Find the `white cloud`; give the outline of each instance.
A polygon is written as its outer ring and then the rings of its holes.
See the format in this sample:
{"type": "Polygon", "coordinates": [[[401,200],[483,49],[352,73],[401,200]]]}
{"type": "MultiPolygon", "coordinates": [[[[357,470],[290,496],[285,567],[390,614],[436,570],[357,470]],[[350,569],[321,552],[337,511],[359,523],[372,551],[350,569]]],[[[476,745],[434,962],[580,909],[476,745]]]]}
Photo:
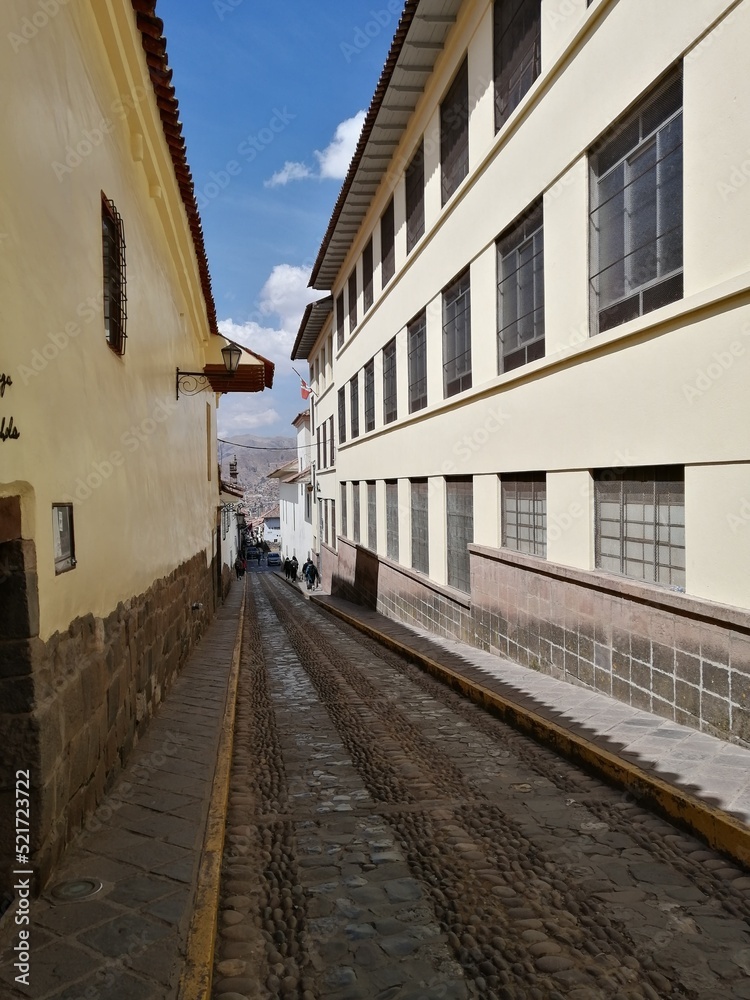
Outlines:
{"type": "Polygon", "coordinates": [[[280,418],[278,412],[272,407],[261,409],[256,409],[251,401],[253,397],[246,394],[239,396],[230,395],[222,397],[217,416],[218,437],[229,438],[268,427],[276,423],[280,418]]]}
{"type": "Polygon", "coordinates": [[[265,187],[283,186],[292,181],[307,179],[328,179],[343,180],[346,176],[351,160],[355,151],[366,115],[366,111],[359,111],[356,115],[340,123],[336,128],[333,139],[323,151],[315,150],[314,155],[318,164],[318,173],[303,162],[289,161],[269,179],[264,182],[265,187]]]}
{"type": "Polygon", "coordinates": [[[312,176],[312,171],[306,164],[299,162],[287,161],[281,170],[272,175],[272,177],[264,182],[264,187],[269,187],[284,186],[292,181],[305,179],[312,176]]]}
{"type": "Polygon", "coordinates": [[[321,178],[341,179],[345,178],[359,138],[365,118],[365,111],[359,111],[355,116],[340,123],[337,127],[333,140],[322,152],[316,150],[315,155],[319,163],[321,178]]]}

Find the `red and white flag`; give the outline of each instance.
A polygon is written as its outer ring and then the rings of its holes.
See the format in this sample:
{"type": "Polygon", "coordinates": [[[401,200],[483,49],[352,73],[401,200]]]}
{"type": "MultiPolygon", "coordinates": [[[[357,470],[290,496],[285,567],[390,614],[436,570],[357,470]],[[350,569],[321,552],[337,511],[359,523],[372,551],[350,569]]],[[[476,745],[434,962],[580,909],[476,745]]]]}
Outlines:
{"type": "Polygon", "coordinates": [[[305,381],[301,378],[301,396],[303,400],[307,400],[310,395],[312,390],[305,381]]]}

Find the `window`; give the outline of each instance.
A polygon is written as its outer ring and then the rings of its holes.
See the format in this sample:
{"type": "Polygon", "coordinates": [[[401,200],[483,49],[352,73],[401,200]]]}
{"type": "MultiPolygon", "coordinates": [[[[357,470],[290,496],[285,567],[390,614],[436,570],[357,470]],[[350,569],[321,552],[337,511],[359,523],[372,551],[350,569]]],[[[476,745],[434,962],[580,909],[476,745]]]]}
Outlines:
{"type": "Polygon", "coordinates": [[[357,315],[357,284],[356,267],[350,275],[348,281],[348,295],[349,317],[349,327],[350,333],[354,331],[357,325],[358,320],[357,315]]]}
{"type": "Polygon", "coordinates": [[[503,546],[518,551],[540,556],[546,558],[546,475],[542,472],[537,473],[501,475],[501,537],[503,546]]]}
{"type": "Polygon", "coordinates": [[[344,343],[344,293],[343,291],[336,297],[336,321],[337,343],[337,348],[341,348],[344,343]]]}
{"type": "Polygon", "coordinates": [[[330,500],[331,535],[331,543],[334,548],[336,548],[336,542],[337,538],[336,529],[336,504],[334,500],[330,500]]]}
{"type": "Polygon", "coordinates": [[[373,277],[374,266],[373,263],[373,246],[372,239],[370,239],[364,249],[362,258],[363,264],[363,311],[365,312],[372,306],[374,298],[373,277]]]}
{"type": "Polygon", "coordinates": [[[685,549],[684,468],[679,466],[632,468],[625,471],[608,469],[595,471],[596,531],[596,566],[607,571],[649,582],[683,588],[685,583],[685,549]]]}
{"type": "Polygon", "coordinates": [[[407,327],[408,374],[409,384],[409,413],[416,412],[427,405],[426,325],[426,312],[422,311],[407,327]]]}
{"type": "Polygon", "coordinates": [[[374,430],[375,426],[375,403],[374,380],[374,359],[371,359],[364,367],[364,385],[365,433],[374,430]]]}
{"type": "Polygon", "coordinates": [[[353,532],[353,539],[356,544],[360,542],[360,482],[352,482],[352,510],[353,532]]]}
{"type": "Polygon", "coordinates": [[[429,574],[429,544],[428,521],[428,484],[426,479],[413,479],[410,484],[411,490],[411,550],[412,568],[425,574],[429,574]]]}
{"type": "Polygon", "coordinates": [[[443,340],[444,396],[448,397],[472,387],[470,309],[470,277],[468,270],[443,292],[443,340]]]}
{"type": "Polygon", "coordinates": [[[73,504],[52,504],[54,565],[56,575],[72,570],[76,566],[73,525],[73,504]]]}
{"type": "Polygon", "coordinates": [[[424,145],[421,141],[419,146],[406,170],[405,182],[406,204],[406,236],[407,254],[410,253],[424,233],[425,224],[424,205],[424,145]]]}
{"type": "Polygon", "coordinates": [[[468,173],[469,112],[468,105],[468,59],[464,60],[440,107],[441,155],[441,175],[442,205],[446,203],[468,173]]]}
{"type": "Polygon", "coordinates": [[[498,343],[499,371],[509,371],[544,356],[544,289],[542,205],[541,200],[519,220],[513,223],[498,240],[498,302],[499,324],[498,343]]]}
{"type": "Polygon", "coordinates": [[[590,219],[592,328],[594,333],[603,332],[683,297],[682,77],[680,72],[671,75],[593,149],[590,156],[591,176],[591,206],[590,219]]]}
{"type": "Polygon", "coordinates": [[[376,483],[371,481],[367,483],[367,508],[368,530],[368,546],[372,551],[377,551],[377,515],[376,492],[376,483]]]}
{"type": "Polygon", "coordinates": [[[321,428],[319,425],[316,430],[316,437],[317,459],[317,465],[318,469],[322,468],[322,464],[321,459],[322,455],[321,444],[321,428]]]}
{"type": "Polygon", "coordinates": [[[385,485],[386,491],[386,533],[387,557],[395,561],[399,561],[399,536],[398,485],[397,481],[387,481],[385,485]]]}
{"type": "Polygon", "coordinates": [[[312,488],[305,488],[305,520],[311,523],[312,517],[312,488]]]}
{"type": "Polygon", "coordinates": [[[359,436],[359,396],[358,392],[359,382],[358,372],[350,381],[350,404],[351,436],[353,440],[359,436]]]}
{"type": "Polygon", "coordinates": [[[322,468],[327,468],[328,464],[327,435],[327,421],[324,421],[322,425],[322,468]]]}
{"type": "Polygon", "coordinates": [[[397,419],[397,384],[396,353],[396,341],[394,337],[383,349],[383,393],[384,423],[387,424],[397,419]]]}
{"type": "Polygon", "coordinates": [[[446,479],[446,505],[448,585],[465,592],[470,592],[470,559],[467,546],[473,541],[473,482],[471,477],[446,479]]]}
{"type": "Polygon", "coordinates": [[[330,465],[335,465],[335,444],[334,421],[333,415],[330,415],[328,423],[329,423],[330,461],[330,465]]]}
{"type": "Polygon", "coordinates": [[[395,272],[395,238],[394,205],[392,198],[381,218],[381,287],[385,288],[395,272]]]}
{"type": "Polygon", "coordinates": [[[323,502],[323,518],[324,534],[323,538],[324,544],[329,545],[329,502],[326,498],[323,502]]]}
{"type": "Polygon", "coordinates": [[[125,246],[122,220],[113,203],[102,194],[102,236],[103,258],[103,305],[106,340],[113,351],[122,356],[125,351],[127,310],[126,309],[126,269],[125,246]]]}
{"type": "Polygon", "coordinates": [[[345,387],[338,389],[338,439],[340,445],[346,442],[346,410],[345,387]]]}
{"type": "Polygon", "coordinates": [[[340,491],[341,517],[341,530],[344,537],[348,536],[348,520],[347,497],[347,483],[341,483],[340,491]]]}
{"type": "Polygon", "coordinates": [[[496,130],[500,129],[523,98],[541,71],[541,0],[496,0],[494,7],[494,65],[495,87],[495,120],[496,130]]]}

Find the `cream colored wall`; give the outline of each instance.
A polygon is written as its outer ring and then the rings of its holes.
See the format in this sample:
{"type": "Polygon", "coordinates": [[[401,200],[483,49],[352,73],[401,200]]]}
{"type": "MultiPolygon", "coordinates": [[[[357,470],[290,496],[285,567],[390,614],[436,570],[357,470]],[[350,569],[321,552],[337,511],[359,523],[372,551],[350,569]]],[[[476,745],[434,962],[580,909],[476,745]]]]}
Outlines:
{"type": "MultiPolygon", "coordinates": [[[[16,493],[16,480],[30,484],[24,508],[24,532],[36,539],[43,639],[82,614],[105,615],[202,550],[210,560],[217,494],[215,446],[207,460],[206,400],[215,411],[213,395],[175,398],[175,368],[200,370],[209,335],[194,253],[146,70],[145,59],[131,4],[86,2],[61,6],[32,39],[0,59],[0,88],[4,103],[3,155],[0,159],[0,287],[2,291],[2,369],[14,378],[0,405],[22,431],[19,441],[2,443],[2,493],[16,493]],[[122,214],[127,251],[128,337],[124,358],[113,354],[105,340],[102,310],[101,189],[122,214]],[[73,500],[77,568],[55,577],[52,550],[52,503],[73,500]]],[[[6,0],[0,11],[0,35],[7,40],[30,10],[22,0],[6,0]]]]}

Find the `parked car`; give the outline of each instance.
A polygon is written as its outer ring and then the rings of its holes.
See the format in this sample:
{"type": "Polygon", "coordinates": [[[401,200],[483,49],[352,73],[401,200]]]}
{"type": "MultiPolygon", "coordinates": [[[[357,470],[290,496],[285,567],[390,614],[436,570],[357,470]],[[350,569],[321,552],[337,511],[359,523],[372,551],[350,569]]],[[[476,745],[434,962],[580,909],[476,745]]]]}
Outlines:
{"type": "Polygon", "coordinates": [[[266,560],[267,566],[281,566],[281,555],[277,552],[269,552],[266,560]]]}

